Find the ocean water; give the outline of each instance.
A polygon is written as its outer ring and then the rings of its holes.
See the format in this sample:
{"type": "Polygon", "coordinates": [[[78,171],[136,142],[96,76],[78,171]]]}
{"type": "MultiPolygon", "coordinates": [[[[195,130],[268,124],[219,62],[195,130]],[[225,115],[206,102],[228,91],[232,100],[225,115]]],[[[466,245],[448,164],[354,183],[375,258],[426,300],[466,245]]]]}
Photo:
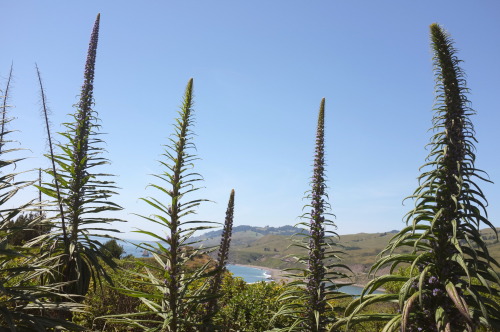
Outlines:
{"type": "MultiPolygon", "coordinates": [[[[269,272],[264,269],[260,269],[251,267],[232,265],[227,265],[228,270],[236,277],[240,277],[248,283],[252,283],[262,281],[271,281],[269,272]]],[[[352,295],[357,296],[361,295],[363,288],[357,286],[349,285],[347,286],[341,286],[339,289],[343,292],[352,295]]],[[[383,294],[384,292],[380,291],[376,291],[372,294],[383,294]]]]}
{"type": "Polygon", "coordinates": [[[263,281],[270,281],[270,274],[268,270],[242,266],[240,266],[229,264],[228,263],[227,268],[235,277],[241,277],[245,282],[249,283],[253,283],[263,281]]]}
{"type": "MultiPolygon", "coordinates": [[[[339,290],[347,294],[353,295],[354,296],[358,296],[362,294],[363,288],[358,286],[348,285],[349,286],[345,286],[339,287],[339,290]]],[[[376,290],[371,294],[385,294],[383,293],[385,292],[376,290]]]]}
{"type": "MultiPolygon", "coordinates": [[[[244,266],[240,266],[229,264],[228,263],[227,268],[235,277],[241,277],[245,282],[249,283],[253,283],[263,281],[271,281],[271,276],[269,270],[262,269],[244,266]]],[[[146,243],[155,244],[151,241],[127,240],[127,242],[119,241],[119,244],[123,246],[125,253],[123,256],[132,255],[135,257],[144,257],[144,250],[136,247],[135,244],[146,243]]],[[[340,290],[348,294],[357,296],[361,295],[363,288],[356,286],[350,285],[340,287],[340,290]]],[[[382,291],[375,291],[374,294],[382,294],[382,291]]]]}
{"type": "Polygon", "coordinates": [[[121,256],[124,257],[130,255],[134,257],[152,257],[150,253],[147,250],[145,253],[144,249],[139,248],[136,246],[142,243],[146,243],[150,244],[155,245],[155,242],[151,241],[137,240],[126,240],[124,241],[118,241],[119,245],[123,246],[124,252],[125,253],[121,256]]]}

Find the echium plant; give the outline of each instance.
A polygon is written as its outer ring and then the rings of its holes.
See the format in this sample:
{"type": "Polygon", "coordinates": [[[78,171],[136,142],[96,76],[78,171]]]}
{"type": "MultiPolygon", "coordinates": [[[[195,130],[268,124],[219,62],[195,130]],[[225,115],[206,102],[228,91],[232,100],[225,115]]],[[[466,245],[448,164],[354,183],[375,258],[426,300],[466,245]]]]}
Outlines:
{"type": "Polygon", "coordinates": [[[221,237],[221,240],[218,252],[218,257],[215,269],[215,273],[213,277],[210,281],[210,285],[208,289],[208,295],[211,297],[206,306],[206,312],[207,318],[205,321],[205,329],[210,332],[213,328],[210,323],[211,318],[218,311],[218,297],[219,297],[223,279],[228,259],[231,239],[234,214],[234,201],[235,193],[233,188],[230,194],[224,225],[221,237]]]}
{"type": "Polygon", "coordinates": [[[390,281],[396,281],[404,283],[398,294],[365,295],[358,301],[351,304],[347,311],[351,324],[367,320],[387,320],[384,331],[474,331],[480,326],[500,330],[500,305],[487,295],[499,295],[499,291],[491,285],[499,285],[499,275],[493,270],[500,266],[490,255],[479,231],[481,222],[496,231],[486,214],[486,199],[476,183],[477,179],[489,181],[483,178],[483,172],[475,168],[474,127],[469,117],[475,113],[469,106],[465,78],[451,38],[437,23],[430,26],[431,34],[437,95],[433,125],[434,134],[430,143],[430,153],[424,166],[425,170],[419,177],[419,186],[411,197],[415,200],[415,208],[406,215],[407,226],[393,237],[381,258],[372,266],[372,272],[391,264],[391,274],[398,265],[410,265],[410,272],[408,276],[392,274],[376,278],[365,287],[364,294],[370,293],[390,281]],[[361,310],[369,304],[394,300],[399,306],[398,313],[382,315],[361,314],[361,310]],[[410,247],[413,251],[409,254],[397,253],[399,248],[410,247]]]}
{"type": "Polygon", "coordinates": [[[59,154],[50,154],[49,159],[58,166],[58,170],[54,168],[48,172],[54,179],[53,183],[46,184],[42,191],[54,199],[59,207],[55,211],[54,223],[58,230],[54,234],[52,241],[56,241],[58,250],[54,254],[60,256],[59,277],[63,282],[71,282],[63,288],[66,294],[86,295],[91,279],[100,283],[102,275],[107,278],[102,262],[114,268],[115,264],[101,249],[102,243],[95,238],[93,232],[97,230],[111,232],[117,232],[104,226],[118,219],[99,216],[103,212],[115,211],[122,209],[108,199],[113,195],[116,187],[112,181],[105,179],[111,175],[97,172],[102,165],[109,163],[107,159],[102,157],[103,149],[99,145],[103,142],[98,136],[100,127],[97,113],[92,109],[93,103],[93,86],[100,17],[98,13],[91,35],[85,68],[84,78],[79,101],[76,107],[76,112],[72,116],[74,121],[64,124],[67,130],[62,135],[66,142],[56,145],[60,150],[59,154]]]}
{"type": "Polygon", "coordinates": [[[141,216],[147,221],[158,224],[165,228],[166,234],[163,236],[151,231],[142,230],[137,232],[153,237],[156,244],[142,244],[142,248],[151,252],[155,259],[155,264],[144,264],[145,273],[135,275],[136,279],[141,279],[141,285],[149,285],[155,291],[151,293],[134,290],[124,290],[128,295],[140,298],[147,310],[142,312],[105,318],[113,322],[124,323],[144,330],[167,331],[171,332],[201,330],[201,315],[197,314],[207,302],[208,281],[197,287],[189,287],[199,280],[208,280],[208,263],[188,271],[188,262],[202,252],[194,247],[190,237],[195,231],[212,228],[204,225],[211,222],[188,219],[196,213],[196,209],[205,199],[194,198],[190,196],[200,189],[196,184],[203,178],[192,170],[194,161],[198,159],[192,152],[195,148],[192,129],[193,121],[193,79],[190,79],[185,90],[184,99],[174,126],[174,133],[164,151],[165,160],[159,162],[164,169],[163,173],[154,175],[161,183],[148,185],[160,193],[160,197],[150,197],[141,199],[157,212],[149,216],[141,216]]]}
{"type": "Polygon", "coordinates": [[[45,254],[40,255],[27,245],[18,246],[9,244],[9,240],[19,232],[33,229],[40,224],[40,217],[35,217],[25,223],[20,224],[13,221],[17,215],[30,208],[30,203],[23,204],[17,207],[11,208],[9,200],[13,197],[23,188],[32,184],[31,181],[16,180],[19,174],[12,172],[24,158],[9,158],[8,155],[19,150],[18,148],[6,148],[9,142],[8,137],[11,131],[6,127],[11,120],[7,114],[10,83],[12,76],[12,65],[6,87],[0,94],[0,248],[0,331],[44,331],[49,328],[66,328],[74,330],[80,330],[75,324],[44,316],[41,310],[45,309],[69,311],[79,307],[67,302],[68,298],[60,293],[60,303],[54,303],[49,300],[58,292],[58,284],[36,285],[32,282],[41,276],[51,272],[47,266],[52,262],[45,254]]]}
{"type": "Polygon", "coordinates": [[[310,230],[308,234],[300,233],[296,235],[305,236],[296,246],[307,249],[308,256],[299,258],[299,261],[305,264],[308,268],[298,270],[294,276],[297,280],[288,284],[289,290],[284,293],[285,304],[277,315],[295,316],[296,320],[293,325],[282,330],[287,331],[307,331],[322,332],[327,331],[327,327],[334,322],[333,313],[327,316],[328,300],[345,296],[346,295],[338,291],[338,286],[334,283],[334,279],[346,277],[344,272],[349,270],[347,266],[339,263],[342,252],[334,241],[339,237],[335,231],[329,229],[336,229],[335,223],[329,218],[334,215],[329,212],[330,206],[328,202],[325,167],[324,124],[325,106],[325,99],[323,98],[320,104],[317,127],[313,175],[311,179],[311,189],[306,197],[311,202],[303,208],[311,210],[300,217],[306,220],[297,224],[310,230]]]}
{"type": "Polygon", "coordinates": [[[324,106],[325,100],[323,99],[320,106],[317,129],[315,155],[312,181],[312,189],[310,193],[311,203],[311,211],[309,217],[310,228],[308,270],[307,279],[308,301],[307,305],[309,309],[307,313],[310,327],[312,331],[324,331],[325,327],[325,322],[324,313],[326,309],[325,284],[324,280],[325,276],[325,255],[324,253],[326,245],[325,240],[325,219],[326,197],[324,145],[324,106]]]}

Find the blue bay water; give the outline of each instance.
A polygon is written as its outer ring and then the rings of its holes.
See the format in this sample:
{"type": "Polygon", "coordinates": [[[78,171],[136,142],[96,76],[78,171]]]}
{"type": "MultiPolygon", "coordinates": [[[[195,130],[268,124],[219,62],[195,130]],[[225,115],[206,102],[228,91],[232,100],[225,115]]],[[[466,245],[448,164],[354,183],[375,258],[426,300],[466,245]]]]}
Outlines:
{"type": "MultiPolygon", "coordinates": [[[[343,286],[339,287],[339,289],[340,291],[350,295],[357,296],[361,295],[363,288],[358,286],[350,285],[346,286],[343,286]]],[[[385,294],[383,293],[385,292],[376,290],[371,294],[385,294]]]]}
{"type": "MultiPolygon", "coordinates": [[[[230,272],[236,277],[241,277],[245,282],[249,283],[253,283],[263,281],[271,281],[270,274],[268,270],[244,266],[228,264],[227,267],[230,272]]],[[[150,241],[131,240],[127,240],[128,242],[119,241],[119,244],[123,246],[125,252],[123,256],[131,255],[135,257],[143,257],[144,253],[144,249],[141,249],[135,246],[136,245],[145,242],[145,243],[154,244],[154,242],[150,241]]],[[[350,286],[346,286],[340,287],[341,291],[351,295],[361,295],[363,288],[361,287],[349,285],[350,286]]],[[[383,292],[379,291],[375,291],[374,294],[382,294],[383,292]]]]}
{"type": "Polygon", "coordinates": [[[268,277],[270,277],[269,271],[263,269],[259,269],[250,267],[228,264],[227,269],[236,277],[241,277],[244,281],[248,283],[252,283],[262,281],[269,281],[268,277]]]}
{"type": "MultiPolygon", "coordinates": [[[[230,272],[236,277],[240,277],[248,283],[252,283],[262,281],[269,281],[272,280],[268,278],[269,272],[264,269],[260,269],[251,267],[232,265],[228,265],[227,267],[230,272]]],[[[339,287],[339,290],[345,293],[352,295],[357,296],[361,295],[363,288],[358,286],[348,285],[339,287]]],[[[383,294],[384,292],[380,291],[376,291],[372,294],[383,294]]]]}
{"type": "Polygon", "coordinates": [[[155,245],[155,242],[151,241],[137,240],[126,240],[124,241],[118,241],[119,245],[123,246],[124,252],[125,253],[121,256],[124,257],[130,255],[134,257],[151,257],[151,255],[148,251],[144,252],[146,251],[136,246],[141,244],[144,243],[155,245]]]}

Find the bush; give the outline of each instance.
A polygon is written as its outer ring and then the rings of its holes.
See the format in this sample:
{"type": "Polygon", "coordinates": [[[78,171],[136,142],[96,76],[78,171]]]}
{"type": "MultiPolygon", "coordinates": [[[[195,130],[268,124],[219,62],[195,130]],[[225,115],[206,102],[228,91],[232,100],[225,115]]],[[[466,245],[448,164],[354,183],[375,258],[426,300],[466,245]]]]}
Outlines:
{"type": "Polygon", "coordinates": [[[111,239],[106,242],[101,249],[105,255],[108,255],[113,258],[117,259],[121,259],[121,257],[125,252],[123,246],[118,244],[118,243],[115,239],[111,239]]]}
{"type": "Polygon", "coordinates": [[[284,289],[283,285],[273,282],[261,282],[250,284],[245,283],[241,278],[237,278],[227,275],[224,279],[222,287],[222,291],[223,295],[219,302],[221,307],[219,312],[214,318],[214,323],[219,326],[220,331],[231,331],[252,332],[263,331],[274,328],[280,328],[292,325],[292,321],[282,318],[271,323],[273,317],[279,309],[278,297],[283,293],[284,289]]]}

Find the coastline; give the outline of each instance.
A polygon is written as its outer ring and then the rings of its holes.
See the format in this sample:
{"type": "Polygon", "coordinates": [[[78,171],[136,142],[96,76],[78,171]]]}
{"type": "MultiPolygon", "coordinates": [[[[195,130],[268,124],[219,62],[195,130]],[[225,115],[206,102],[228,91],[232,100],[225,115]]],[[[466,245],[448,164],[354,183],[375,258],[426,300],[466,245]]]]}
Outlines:
{"type": "Polygon", "coordinates": [[[285,276],[288,272],[278,269],[261,266],[242,264],[229,263],[232,265],[243,267],[247,267],[254,268],[266,271],[271,275],[271,279],[269,279],[276,282],[280,282],[282,281],[286,283],[292,281],[292,279],[285,276]]]}
{"type": "MultiPolygon", "coordinates": [[[[286,277],[287,271],[281,270],[282,269],[271,268],[263,266],[244,264],[229,263],[229,264],[242,267],[247,267],[254,268],[266,271],[271,275],[271,279],[269,279],[278,283],[281,282],[287,283],[293,281],[293,279],[288,277],[286,277]]],[[[352,286],[363,288],[365,287],[365,284],[362,284],[354,283],[349,285],[352,286]]],[[[349,284],[349,282],[347,281],[340,281],[336,284],[349,284]]],[[[379,288],[378,291],[386,291],[382,288],[379,288]]]]}

